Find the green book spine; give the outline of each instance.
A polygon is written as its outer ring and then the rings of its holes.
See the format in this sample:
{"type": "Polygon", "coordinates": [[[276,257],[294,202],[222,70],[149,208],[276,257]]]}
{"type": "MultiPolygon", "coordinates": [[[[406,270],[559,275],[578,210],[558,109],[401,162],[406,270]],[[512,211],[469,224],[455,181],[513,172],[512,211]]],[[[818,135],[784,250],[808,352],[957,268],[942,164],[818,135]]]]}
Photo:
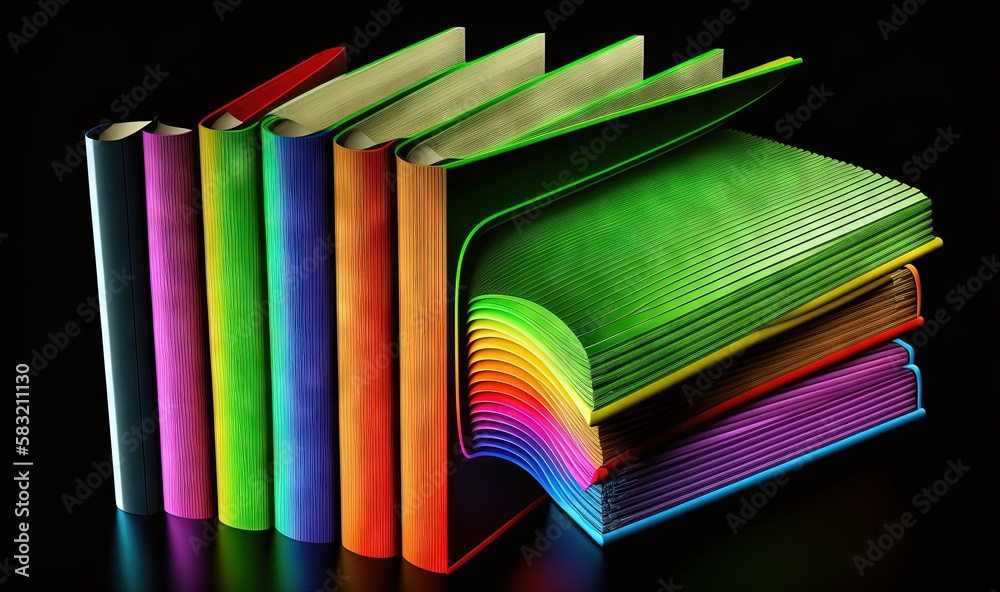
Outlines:
{"type": "Polygon", "coordinates": [[[268,474],[271,456],[271,444],[268,333],[266,310],[266,277],[262,201],[262,169],[259,126],[253,126],[224,132],[199,126],[205,236],[206,278],[217,456],[219,521],[236,528],[259,530],[270,528],[273,522],[272,490],[268,474]]]}

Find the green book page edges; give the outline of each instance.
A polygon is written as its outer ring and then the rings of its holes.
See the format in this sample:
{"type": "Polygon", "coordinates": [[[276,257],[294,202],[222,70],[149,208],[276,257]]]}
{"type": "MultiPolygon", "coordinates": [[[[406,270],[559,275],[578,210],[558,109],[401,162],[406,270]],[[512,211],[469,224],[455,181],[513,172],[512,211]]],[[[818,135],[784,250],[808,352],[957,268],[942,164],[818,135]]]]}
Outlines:
{"type": "Polygon", "coordinates": [[[570,81],[576,74],[584,79],[607,75],[601,71],[608,61],[595,59],[613,50],[620,52],[629,47],[623,42],[546,75],[466,116],[453,125],[447,123],[440,128],[426,131],[419,139],[399,151],[411,162],[434,163],[434,158],[426,158],[426,152],[441,160],[436,162],[447,168],[463,166],[582,128],[740,83],[755,77],[768,75],[801,64],[800,58],[783,57],[727,77],[721,75],[723,51],[713,50],[647,79],[638,78],[616,88],[609,87],[591,95],[589,101],[566,102],[561,96],[571,91],[558,77],[561,73],[570,81]],[[519,127],[496,130],[493,121],[512,111],[518,113],[519,127]],[[518,103],[530,103],[534,97],[542,105],[526,112],[520,111],[518,103]],[[471,143],[459,141],[471,137],[477,140],[471,143]],[[560,108],[547,107],[557,101],[560,108]]]}
{"type": "Polygon", "coordinates": [[[575,113],[553,122],[525,137],[533,136],[582,124],[621,111],[646,104],[722,80],[723,76],[723,59],[724,53],[722,49],[713,49],[662,72],[604,97],[575,113]]]}
{"type": "Polygon", "coordinates": [[[738,132],[720,131],[552,205],[529,225],[504,224],[483,235],[483,250],[471,276],[470,319],[504,324],[521,336],[532,336],[562,382],[591,409],[599,409],[750,334],[812,300],[932,240],[929,200],[915,189],[848,164],[738,132]]]}
{"type": "Polygon", "coordinates": [[[643,37],[633,36],[531,80],[468,112],[420,134],[421,139],[405,151],[410,162],[429,165],[490,151],[500,145],[533,133],[541,127],[571,115],[616,91],[628,87],[642,79],[643,37]]]}

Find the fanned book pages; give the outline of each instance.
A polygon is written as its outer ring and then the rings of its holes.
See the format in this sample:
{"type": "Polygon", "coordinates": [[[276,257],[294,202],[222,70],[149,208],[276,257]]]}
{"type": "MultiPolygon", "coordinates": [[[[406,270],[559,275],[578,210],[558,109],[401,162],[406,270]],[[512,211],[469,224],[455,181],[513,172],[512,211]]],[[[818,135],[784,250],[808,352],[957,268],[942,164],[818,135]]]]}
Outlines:
{"type": "MultiPolygon", "coordinates": [[[[720,51],[692,60],[644,81],[642,77],[642,37],[633,37],[578,61],[541,76],[465,114],[397,145],[400,293],[400,332],[409,342],[400,346],[400,396],[403,556],[414,565],[436,572],[451,572],[480,547],[482,538],[469,536],[480,503],[473,501],[477,482],[485,482],[502,469],[492,458],[465,463],[471,451],[462,448],[457,419],[468,422],[468,350],[464,335],[469,307],[469,276],[477,260],[481,237],[494,226],[533,220],[562,197],[610,175],[622,172],[706,133],[780,83],[799,60],[786,57],[732,76],[722,76],[720,51]],[[448,472],[448,467],[460,464],[460,470],[448,472]]],[[[504,501],[514,506],[529,506],[532,493],[511,476],[504,501]]]]}
{"type": "Polygon", "coordinates": [[[109,414],[116,506],[126,512],[143,515],[158,512],[162,507],[159,433],[157,429],[157,401],[151,304],[142,131],[156,128],[155,120],[104,124],[87,131],[85,137],[96,262],[105,376],[109,414]],[[134,438],[134,429],[141,429],[148,437],[134,438]]]}
{"type": "Polygon", "coordinates": [[[911,268],[903,268],[849,296],[844,303],[772,339],[759,342],[719,360],[703,372],[600,425],[591,427],[557,395],[558,390],[544,372],[544,360],[536,355],[529,339],[520,334],[510,343],[505,332],[472,314],[469,327],[470,350],[469,369],[471,414],[474,426],[495,420],[503,424],[503,415],[515,409],[524,419],[530,417],[549,457],[559,460],[564,476],[583,488],[603,480],[626,465],[657,450],[662,445],[691,432],[723,414],[755,400],[775,390],[921,325],[918,279],[911,268]]]}
{"type": "MultiPolygon", "coordinates": [[[[334,242],[331,206],[334,200],[334,136],[354,120],[406,96],[459,67],[465,61],[464,30],[455,27],[330,81],[273,109],[262,125],[263,192],[271,366],[274,454],[275,525],[278,531],[293,539],[310,542],[329,542],[335,540],[337,495],[336,365],[333,270],[334,242]]],[[[360,480],[352,471],[344,471],[349,487],[366,487],[364,494],[391,512],[393,500],[383,482],[360,480]]],[[[388,514],[378,530],[365,533],[375,545],[372,554],[392,555],[396,536],[392,514],[388,514]]],[[[385,429],[379,434],[365,434],[374,452],[369,462],[384,464],[377,451],[388,451],[392,443],[385,429]]],[[[344,512],[347,521],[355,517],[344,512]]]]}
{"type": "Polygon", "coordinates": [[[269,109],[342,73],[347,65],[345,51],[340,46],[315,55],[203,118],[199,127],[208,319],[214,411],[219,521],[241,529],[262,530],[273,526],[271,405],[263,208],[263,185],[259,120],[269,109]]]}
{"type": "Polygon", "coordinates": [[[360,555],[383,557],[399,553],[398,505],[399,489],[397,350],[402,339],[397,330],[396,184],[393,148],[398,141],[447,120],[496,97],[544,72],[544,35],[534,35],[484,57],[449,69],[448,73],[376,110],[360,121],[349,126],[334,138],[334,219],[336,242],[336,298],[339,375],[340,472],[352,478],[341,480],[342,545],[360,555]]]}

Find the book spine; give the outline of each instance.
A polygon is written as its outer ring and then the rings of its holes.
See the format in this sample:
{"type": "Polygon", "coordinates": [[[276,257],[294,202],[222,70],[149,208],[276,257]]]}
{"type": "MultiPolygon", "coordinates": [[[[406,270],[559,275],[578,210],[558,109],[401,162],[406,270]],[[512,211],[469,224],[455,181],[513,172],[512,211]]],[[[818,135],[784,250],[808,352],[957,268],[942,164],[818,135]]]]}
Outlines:
{"type": "Polygon", "coordinates": [[[100,314],[112,448],[112,461],[117,508],[133,514],[149,515],[159,511],[162,505],[161,477],[153,336],[151,313],[143,156],[140,133],[115,141],[100,141],[103,126],[86,133],[86,146],[100,314]]]}
{"type": "Polygon", "coordinates": [[[151,291],[163,481],[164,511],[183,518],[204,519],[215,515],[215,495],[211,409],[203,255],[203,229],[199,206],[200,191],[196,165],[194,134],[190,131],[177,135],[143,134],[151,291]]]}
{"type": "Polygon", "coordinates": [[[446,174],[443,168],[410,164],[397,158],[399,273],[400,411],[400,440],[402,547],[403,558],[420,568],[441,573],[448,571],[449,555],[448,526],[448,375],[449,371],[447,317],[449,304],[446,251],[446,174]]]}
{"type": "Polygon", "coordinates": [[[334,144],[334,215],[337,244],[336,254],[337,326],[339,373],[340,463],[341,475],[351,475],[341,483],[342,544],[352,552],[369,557],[391,557],[399,552],[399,531],[395,508],[398,498],[398,426],[399,399],[396,391],[397,363],[400,345],[397,339],[397,289],[395,160],[390,144],[371,150],[352,150],[334,144]]]}
{"type": "Polygon", "coordinates": [[[335,429],[334,425],[331,261],[333,257],[333,241],[328,214],[332,197],[332,146],[328,133],[295,139],[270,133],[266,120],[263,127],[264,214],[266,237],[273,426],[275,521],[276,529],[294,540],[309,542],[332,542],[336,537],[335,515],[336,493],[335,429]]]}
{"type": "Polygon", "coordinates": [[[262,530],[270,528],[273,522],[271,471],[271,421],[261,163],[259,126],[252,126],[232,131],[219,131],[199,126],[205,244],[206,285],[215,431],[219,518],[222,523],[239,529],[262,530]]]}

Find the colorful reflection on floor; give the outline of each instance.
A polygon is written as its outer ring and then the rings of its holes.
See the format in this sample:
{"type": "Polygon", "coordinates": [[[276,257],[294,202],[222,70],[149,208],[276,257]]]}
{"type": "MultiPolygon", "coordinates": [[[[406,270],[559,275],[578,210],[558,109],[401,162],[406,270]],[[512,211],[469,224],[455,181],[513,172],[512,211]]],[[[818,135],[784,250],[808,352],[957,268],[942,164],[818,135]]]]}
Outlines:
{"type": "Polygon", "coordinates": [[[187,520],[166,515],[140,517],[117,511],[114,520],[109,567],[109,588],[123,590],[254,590],[346,592],[477,590],[557,591],[636,590],[730,590],[769,581],[771,590],[877,590],[902,573],[909,550],[905,539],[883,559],[869,577],[859,578],[851,559],[886,517],[904,510],[891,484],[878,472],[870,471],[837,481],[814,469],[795,474],[770,497],[759,495],[753,515],[740,504],[759,490],[750,490],[680,517],[619,544],[601,549],[552,503],[543,504],[482,553],[450,576],[427,573],[397,558],[375,559],[358,556],[335,544],[309,544],[294,541],[274,531],[242,531],[219,524],[216,520],[187,520]],[[744,523],[730,519],[743,511],[744,523]]]}

